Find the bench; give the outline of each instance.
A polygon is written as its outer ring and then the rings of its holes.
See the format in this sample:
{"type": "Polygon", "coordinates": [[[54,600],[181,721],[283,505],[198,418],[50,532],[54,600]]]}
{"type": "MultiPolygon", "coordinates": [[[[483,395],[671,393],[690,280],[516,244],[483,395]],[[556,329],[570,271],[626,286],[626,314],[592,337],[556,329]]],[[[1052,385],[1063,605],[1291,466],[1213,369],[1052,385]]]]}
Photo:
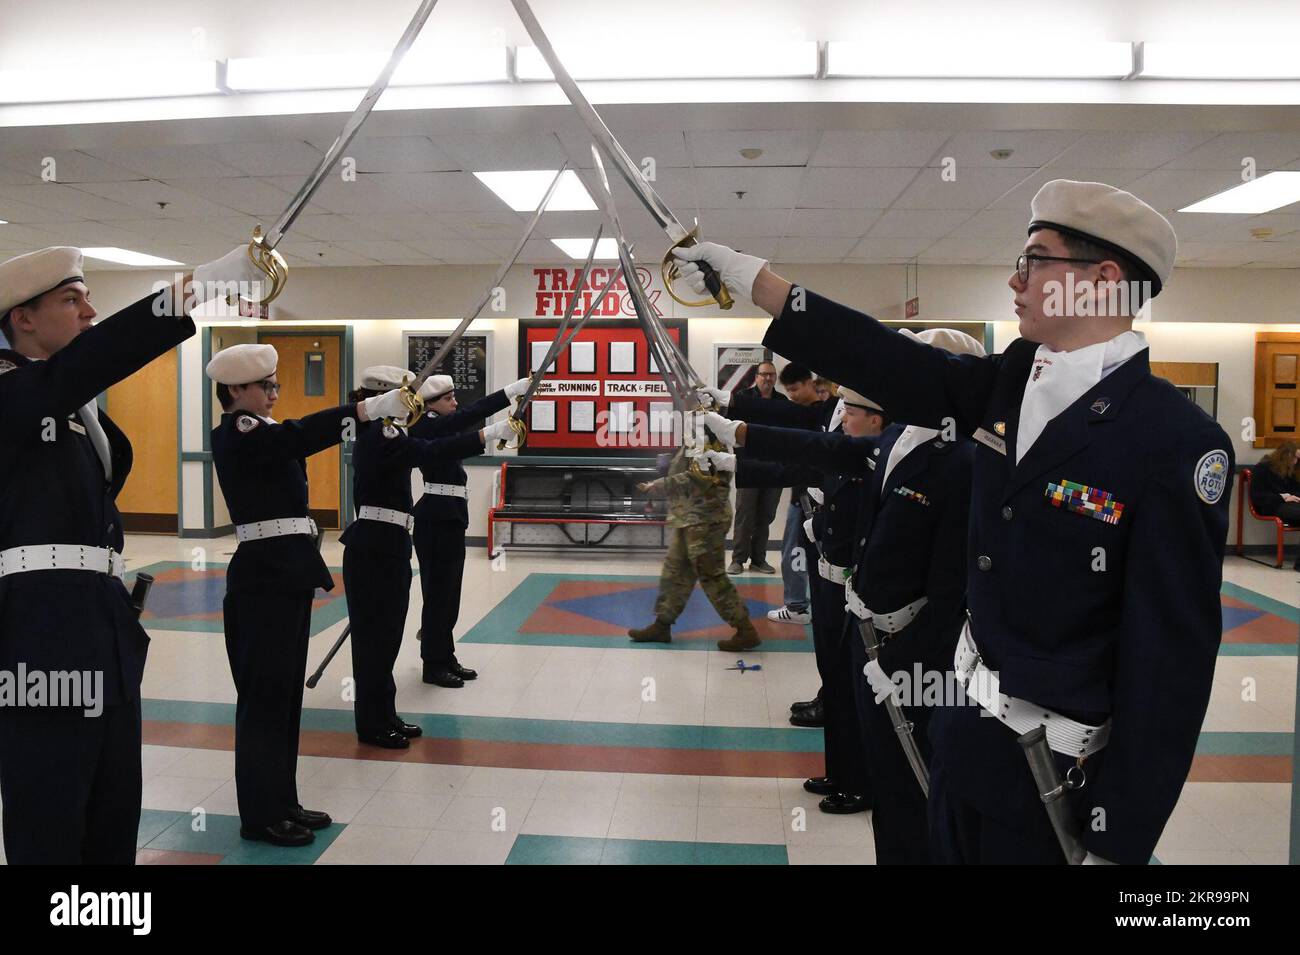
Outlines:
{"type": "MultiPolygon", "coordinates": [[[[1238,556],[1244,556],[1244,509],[1249,508],[1250,516],[1260,521],[1273,523],[1276,530],[1276,562],[1272,565],[1281,569],[1284,563],[1283,551],[1284,547],[1284,533],[1300,532],[1300,526],[1286,524],[1280,517],[1260,514],[1254,507],[1250,494],[1252,475],[1251,468],[1244,468],[1240,471],[1237,504],[1237,525],[1236,552],[1238,556]]],[[[1255,560],[1261,564],[1267,562],[1255,560]]]]}
{"type": "Polygon", "coordinates": [[[513,547],[551,548],[573,546],[613,549],[654,549],[666,547],[666,503],[662,498],[653,499],[636,489],[636,483],[651,481],[660,476],[655,465],[631,466],[549,464],[505,461],[494,477],[487,523],[488,554],[496,554],[498,524],[510,525],[509,541],[500,541],[513,547]],[[607,544],[612,534],[622,527],[628,530],[607,544]],[[516,525],[526,526],[532,533],[516,534],[516,525]]]}

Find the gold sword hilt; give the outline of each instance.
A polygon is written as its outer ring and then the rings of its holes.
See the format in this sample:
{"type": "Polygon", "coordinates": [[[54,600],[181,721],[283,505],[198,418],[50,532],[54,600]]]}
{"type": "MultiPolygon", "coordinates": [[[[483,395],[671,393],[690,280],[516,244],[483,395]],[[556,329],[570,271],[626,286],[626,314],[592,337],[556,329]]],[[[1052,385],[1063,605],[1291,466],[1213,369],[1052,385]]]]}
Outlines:
{"type": "Polygon", "coordinates": [[[704,276],[706,286],[712,294],[711,298],[696,300],[685,300],[674,291],[673,283],[679,278],[677,262],[672,252],[678,248],[687,248],[698,244],[698,235],[699,229],[698,225],[684,237],[668,249],[661,264],[661,275],[668,293],[672,299],[683,306],[695,308],[716,304],[723,310],[731,309],[735,301],[716,271],[704,260],[696,261],[704,276]]]}
{"type": "Polygon", "coordinates": [[[276,250],[265,246],[262,230],[260,224],[254,228],[248,247],[248,255],[253,264],[267,277],[268,285],[258,304],[268,304],[280,295],[287,283],[288,275],[288,266],[282,255],[276,250]]]}
{"type": "Polygon", "coordinates": [[[419,421],[425,410],[424,402],[412,385],[414,379],[406,375],[400,388],[402,400],[408,410],[404,419],[399,422],[403,428],[411,428],[419,421]]]}
{"type": "Polygon", "coordinates": [[[527,437],[527,428],[522,420],[512,417],[507,419],[515,435],[515,439],[514,443],[510,443],[507,439],[498,439],[497,444],[497,450],[500,451],[508,449],[515,450],[520,448],[525,444],[527,437]]]}
{"type": "MultiPolygon", "coordinates": [[[[718,469],[711,465],[707,472],[699,466],[699,455],[692,458],[688,469],[693,477],[716,485],[724,483],[726,479],[718,469]]],[[[703,451],[725,451],[726,447],[716,440],[711,440],[703,446],[703,451]]]]}

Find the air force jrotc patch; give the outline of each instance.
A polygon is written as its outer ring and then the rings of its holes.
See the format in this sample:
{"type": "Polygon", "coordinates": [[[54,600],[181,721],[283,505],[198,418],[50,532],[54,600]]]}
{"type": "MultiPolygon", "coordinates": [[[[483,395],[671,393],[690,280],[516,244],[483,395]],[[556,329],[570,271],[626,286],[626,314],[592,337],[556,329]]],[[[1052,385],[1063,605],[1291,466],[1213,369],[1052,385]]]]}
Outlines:
{"type": "Polygon", "coordinates": [[[261,422],[256,418],[250,415],[240,415],[236,420],[236,429],[242,433],[246,433],[250,432],[259,426],[261,422]]]}
{"type": "Polygon", "coordinates": [[[1228,477],[1228,457],[1226,451],[1217,449],[1204,454],[1197,463],[1194,475],[1194,484],[1197,495],[1204,502],[1212,505],[1217,503],[1221,498],[1227,485],[1228,477]]]}

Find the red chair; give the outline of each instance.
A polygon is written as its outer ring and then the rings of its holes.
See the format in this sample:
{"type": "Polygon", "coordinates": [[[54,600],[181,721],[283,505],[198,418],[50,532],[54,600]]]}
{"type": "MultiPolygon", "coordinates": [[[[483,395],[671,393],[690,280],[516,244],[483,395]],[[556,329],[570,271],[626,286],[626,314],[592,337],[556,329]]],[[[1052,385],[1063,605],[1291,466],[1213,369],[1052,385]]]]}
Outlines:
{"type": "MultiPolygon", "coordinates": [[[[1250,516],[1258,520],[1272,523],[1276,529],[1276,562],[1273,566],[1281,568],[1284,562],[1283,554],[1284,534],[1291,532],[1300,532],[1300,526],[1286,524],[1280,517],[1264,515],[1256,511],[1250,496],[1252,473],[1250,468],[1243,468],[1240,472],[1237,503],[1237,529],[1236,550],[1237,556],[1245,556],[1243,540],[1244,535],[1243,516],[1244,508],[1249,507],[1250,516]]],[[[1259,563],[1267,563],[1264,561],[1255,560],[1259,563]]]]}

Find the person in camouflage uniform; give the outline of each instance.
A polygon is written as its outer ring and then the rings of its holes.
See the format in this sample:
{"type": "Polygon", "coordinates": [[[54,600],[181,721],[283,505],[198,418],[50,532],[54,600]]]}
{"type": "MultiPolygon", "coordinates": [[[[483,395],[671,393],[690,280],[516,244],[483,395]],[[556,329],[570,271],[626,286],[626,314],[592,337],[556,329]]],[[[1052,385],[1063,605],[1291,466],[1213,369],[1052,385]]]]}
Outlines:
{"type": "Polygon", "coordinates": [[[684,608],[697,580],[719,616],[737,630],[733,636],[718,642],[718,649],[729,652],[752,649],[761,642],[747,613],[743,601],[725,572],[725,538],[731,522],[730,475],[724,472],[713,475],[703,475],[690,471],[691,461],[684,446],[673,457],[665,477],[638,485],[639,489],[649,494],[664,493],[668,500],[669,548],[662,567],[659,592],[655,606],[656,619],[650,626],[629,630],[629,636],[636,642],[670,642],[672,625],[684,608]]]}

